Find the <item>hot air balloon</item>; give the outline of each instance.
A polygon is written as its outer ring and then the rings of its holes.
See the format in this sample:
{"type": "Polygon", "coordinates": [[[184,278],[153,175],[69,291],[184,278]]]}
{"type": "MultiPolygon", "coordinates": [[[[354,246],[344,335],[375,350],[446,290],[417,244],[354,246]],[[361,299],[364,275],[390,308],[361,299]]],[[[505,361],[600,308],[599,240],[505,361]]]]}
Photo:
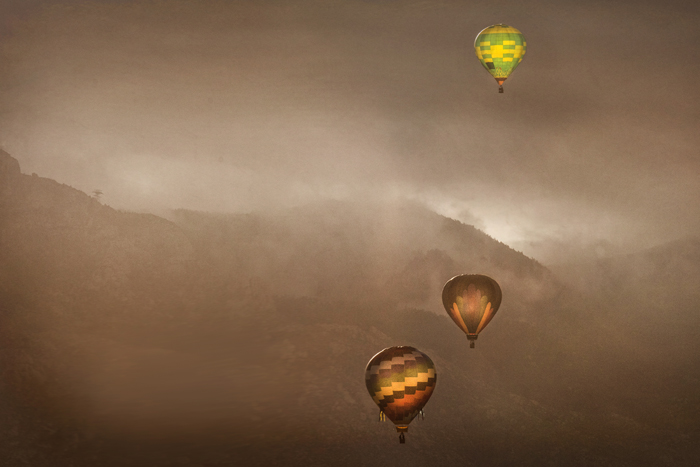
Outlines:
{"type": "Polygon", "coordinates": [[[501,289],[497,282],[488,276],[475,274],[467,274],[454,277],[445,284],[442,294],[442,299],[445,309],[452,319],[467,335],[471,348],[475,348],[475,341],[480,333],[495,315],[501,303],[502,297],[501,289]]]}
{"type": "Polygon", "coordinates": [[[477,36],[474,44],[477,57],[490,74],[495,78],[499,85],[499,93],[503,93],[503,83],[522,60],[526,50],[526,42],[520,31],[510,26],[503,24],[496,24],[483,29],[477,36]]]}
{"type": "Polygon", "coordinates": [[[396,425],[400,443],[405,443],[404,433],[408,432],[408,425],[418,414],[422,414],[422,409],[432,395],[436,382],[435,366],[429,357],[415,348],[408,346],[397,346],[384,349],[372,357],[366,366],[365,375],[366,386],[374,401],[380,407],[380,420],[386,417],[396,425]]]}

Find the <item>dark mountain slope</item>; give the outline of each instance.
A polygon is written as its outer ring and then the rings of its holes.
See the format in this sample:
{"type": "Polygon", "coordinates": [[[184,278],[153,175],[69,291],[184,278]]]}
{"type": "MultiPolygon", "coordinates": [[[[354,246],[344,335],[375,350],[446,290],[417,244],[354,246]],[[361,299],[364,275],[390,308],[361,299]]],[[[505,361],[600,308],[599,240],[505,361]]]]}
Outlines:
{"type": "Polygon", "coordinates": [[[391,463],[443,465],[692,465],[699,433],[694,381],[680,378],[681,369],[696,362],[637,355],[636,341],[616,339],[621,333],[605,319],[612,310],[598,296],[565,288],[544,267],[474,229],[411,204],[354,205],[335,201],[277,213],[221,215],[176,211],[169,221],[148,215],[118,212],[63,184],[20,174],[18,163],[1,154],[0,245],[0,352],[3,465],[148,466],[193,465],[373,465],[391,463]],[[426,408],[427,418],[412,424],[406,446],[399,446],[392,426],[376,422],[377,411],[364,388],[363,371],[368,358],[386,346],[414,345],[432,357],[439,371],[437,390],[426,408]],[[505,290],[502,309],[471,351],[463,335],[442,311],[438,293],[446,280],[462,272],[482,272],[494,276],[505,290]]]}
{"type": "Polygon", "coordinates": [[[558,289],[550,273],[542,266],[474,228],[436,214],[418,205],[405,202],[355,206],[349,203],[334,201],[274,214],[216,215],[184,211],[174,211],[171,219],[189,233],[193,243],[210,267],[220,273],[238,271],[245,274],[254,274],[272,284],[277,295],[306,296],[360,301],[364,297],[384,298],[402,306],[419,307],[443,314],[440,295],[446,279],[466,271],[476,271],[496,277],[505,291],[509,306],[521,300],[545,299],[558,289]]]}

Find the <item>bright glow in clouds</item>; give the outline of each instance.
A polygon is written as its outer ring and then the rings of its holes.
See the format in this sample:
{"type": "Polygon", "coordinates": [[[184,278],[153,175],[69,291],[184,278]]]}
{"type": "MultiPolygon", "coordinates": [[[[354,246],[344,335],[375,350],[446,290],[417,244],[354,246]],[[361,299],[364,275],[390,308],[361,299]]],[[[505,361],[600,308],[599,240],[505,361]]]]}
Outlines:
{"type": "Polygon", "coordinates": [[[472,199],[467,201],[450,198],[438,192],[431,192],[413,195],[408,197],[424,204],[430,209],[442,215],[476,227],[495,239],[507,244],[524,240],[523,233],[527,228],[516,221],[508,210],[501,209],[482,199],[472,199]]]}
{"type": "Polygon", "coordinates": [[[493,238],[546,264],[551,264],[632,251],[627,246],[633,242],[642,247],[653,246],[653,241],[640,242],[633,232],[644,228],[643,220],[634,221],[611,212],[600,212],[582,202],[565,204],[546,198],[523,198],[505,205],[491,199],[471,199],[467,201],[449,198],[437,192],[419,194],[409,197],[422,203],[439,214],[479,228],[493,238]],[[609,239],[612,232],[613,240],[609,239]]]}

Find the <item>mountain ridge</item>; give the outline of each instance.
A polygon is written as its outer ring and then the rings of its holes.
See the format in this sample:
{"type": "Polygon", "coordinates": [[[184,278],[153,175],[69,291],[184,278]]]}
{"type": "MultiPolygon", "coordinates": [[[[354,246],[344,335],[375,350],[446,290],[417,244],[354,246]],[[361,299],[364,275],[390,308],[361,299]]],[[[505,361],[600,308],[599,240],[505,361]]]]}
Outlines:
{"type": "Polygon", "coordinates": [[[694,347],[670,346],[666,353],[653,352],[639,340],[655,334],[642,327],[634,338],[623,338],[618,327],[629,324],[620,315],[612,327],[608,318],[614,308],[594,294],[565,287],[548,269],[473,228],[411,204],[370,206],[337,202],[300,207],[290,211],[225,215],[174,210],[169,219],[117,211],[74,189],[48,179],[21,174],[16,165],[0,154],[0,176],[14,180],[0,191],[0,398],[6,431],[0,442],[0,452],[8,465],[143,466],[189,465],[380,465],[401,456],[434,465],[640,465],[670,461],[678,465],[693,465],[698,436],[696,381],[698,376],[694,347]],[[413,345],[432,357],[440,375],[434,396],[426,407],[427,418],[411,425],[405,451],[397,452],[392,426],[375,423],[376,408],[366,393],[362,376],[368,358],[390,345],[413,345]],[[504,291],[504,304],[473,350],[441,307],[439,292],[450,276],[466,272],[486,272],[498,280],[504,291]]]}

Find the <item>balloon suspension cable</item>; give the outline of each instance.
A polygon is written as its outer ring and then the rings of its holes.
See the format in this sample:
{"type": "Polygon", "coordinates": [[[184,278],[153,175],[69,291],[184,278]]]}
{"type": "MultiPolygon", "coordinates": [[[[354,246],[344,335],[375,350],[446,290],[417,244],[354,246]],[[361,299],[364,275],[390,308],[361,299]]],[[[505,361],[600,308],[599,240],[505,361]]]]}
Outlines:
{"type": "Polygon", "coordinates": [[[500,85],[499,88],[499,93],[504,93],[504,91],[502,85],[500,85]]]}
{"type": "Polygon", "coordinates": [[[401,432],[399,436],[399,440],[400,444],[405,444],[405,437],[403,432],[401,432]]]}

